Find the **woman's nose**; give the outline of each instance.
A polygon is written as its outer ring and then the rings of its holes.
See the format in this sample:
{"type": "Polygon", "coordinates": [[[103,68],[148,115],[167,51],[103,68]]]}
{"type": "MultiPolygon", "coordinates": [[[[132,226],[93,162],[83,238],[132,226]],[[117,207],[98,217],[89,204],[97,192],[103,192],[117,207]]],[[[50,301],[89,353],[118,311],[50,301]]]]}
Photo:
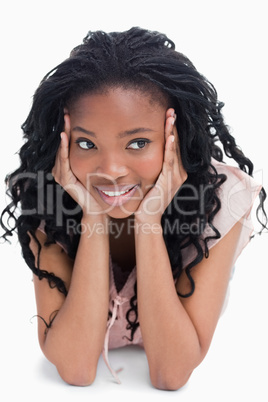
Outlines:
{"type": "Polygon", "coordinates": [[[103,155],[103,156],[100,161],[96,170],[96,173],[100,174],[104,174],[105,176],[109,176],[114,180],[118,179],[119,177],[123,177],[127,175],[128,173],[128,169],[124,160],[120,157],[118,153],[113,154],[109,153],[109,155],[103,155]]]}

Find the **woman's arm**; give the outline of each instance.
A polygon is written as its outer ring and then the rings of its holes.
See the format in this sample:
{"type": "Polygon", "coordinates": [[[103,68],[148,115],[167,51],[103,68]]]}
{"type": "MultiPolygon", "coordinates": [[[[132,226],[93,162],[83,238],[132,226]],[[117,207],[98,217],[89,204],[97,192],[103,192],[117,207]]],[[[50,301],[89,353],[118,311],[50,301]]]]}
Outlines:
{"type": "MultiPolygon", "coordinates": [[[[107,217],[89,192],[74,175],[70,166],[69,157],[70,117],[65,114],[65,131],[61,135],[61,143],[52,172],[56,181],[60,184],[81,207],[83,211],[83,217],[81,223],[81,227],[89,229],[82,231],[77,252],[74,263],[71,262],[59,246],[44,246],[45,238],[41,233],[37,234],[41,241],[40,268],[53,273],[66,281],[68,292],[66,299],[55,289],[51,289],[46,281],[34,279],[38,314],[49,322],[51,314],[58,310],[57,314],[46,335],[44,334],[45,326],[40,319],[39,330],[39,336],[41,348],[48,359],[55,364],[60,374],[65,381],[77,385],[88,385],[94,380],[99,357],[103,347],[108,315],[109,289],[109,236],[106,229],[102,234],[93,229],[102,225],[106,228],[107,217]]],[[[36,256],[38,250],[33,250],[36,256]]],[[[32,248],[36,247],[32,241],[32,248]]]]}
{"type": "MultiPolygon", "coordinates": [[[[51,289],[44,278],[41,282],[35,275],[34,280],[37,308],[37,314],[49,323],[51,314],[58,310],[57,314],[50,329],[46,332],[46,327],[42,320],[39,320],[39,340],[41,348],[46,357],[56,366],[61,376],[66,382],[76,385],[88,385],[94,381],[97,365],[103,346],[107,323],[108,311],[109,283],[109,253],[108,236],[92,232],[90,238],[86,232],[82,232],[75,262],[71,261],[58,245],[44,246],[45,235],[39,232],[37,236],[42,245],[40,256],[40,268],[51,272],[65,280],[68,290],[68,294],[66,298],[55,288],[51,289]]],[[[33,241],[31,245],[36,256],[37,251],[33,241]]],[[[82,223],[86,225],[93,223],[83,219],[82,223]]]]}
{"type": "Polygon", "coordinates": [[[168,109],[166,116],[165,135],[166,143],[162,170],[155,185],[145,197],[135,215],[135,238],[136,248],[138,307],[140,325],[149,365],[152,383],[158,388],[167,389],[178,389],[186,383],[193,370],[202,361],[208,350],[223,304],[233,263],[233,259],[242,226],[239,222],[232,229],[219,243],[212,248],[208,259],[204,259],[197,266],[192,269],[192,275],[196,285],[195,293],[190,298],[178,298],[177,290],[182,294],[187,294],[191,290],[185,273],[181,275],[175,287],[168,255],[162,234],[161,217],[171,200],[187,177],[181,161],[177,132],[174,124],[175,118],[173,109],[168,109]]]}
{"type": "Polygon", "coordinates": [[[216,245],[211,249],[209,257],[192,269],[192,276],[196,285],[195,293],[189,298],[178,298],[177,290],[183,294],[189,293],[189,282],[185,274],[181,276],[175,288],[168,256],[160,229],[158,234],[155,225],[152,233],[148,235],[148,228],[143,233],[141,224],[136,232],[137,279],[139,320],[145,349],[149,364],[151,380],[154,386],[161,389],[177,389],[183,386],[188,380],[193,370],[201,363],[207,352],[222,309],[233,263],[233,258],[241,229],[239,221],[228,234],[216,245]]]}

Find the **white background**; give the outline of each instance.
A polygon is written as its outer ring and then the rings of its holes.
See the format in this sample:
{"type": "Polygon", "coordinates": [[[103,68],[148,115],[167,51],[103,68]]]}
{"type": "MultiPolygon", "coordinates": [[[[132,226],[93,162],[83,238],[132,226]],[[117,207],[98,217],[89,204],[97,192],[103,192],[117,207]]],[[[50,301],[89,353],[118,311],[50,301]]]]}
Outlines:
{"type": "MultiPolygon", "coordinates": [[[[48,0],[44,1],[16,0],[1,6],[0,15],[1,87],[0,106],[1,136],[0,156],[1,210],[5,203],[3,181],[6,173],[16,168],[19,160],[15,154],[22,143],[20,126],[28,114],[33,93],[43,76],[56,65],[68,56],[70,50],[79,43],[89,30],[119,31],[138,26],[166,33],[176,44],[177,49],[187,55],[201,72],[216,86],[220,99],[227,103],[223,113],[238,142],[245,152],[255,163],[256,178],[268,189],[267,136],[267,118],[268,68],[267,45],[268,32],[266,0],[197,1],[116,1],[48,0]]],[[[96,381],[91,387],[79,388],[66,385],[59,377],[55,369],[42,355],[37,342],[37,319],[29,320],[36,312],[31,274],[22,259],[19,246],[14,238],[11,245],[0,245],[1,261],[0,303],[1,321],[0,344],[0,398],[8,402],[23,399],[44,401],[69,400],[81,401],[98,400],[105,397],[112,401],[123,399],[133,401],[142,396],[159,400],[163,398],[185,401],[205,400],[209,402],[252,400],[263,402],[268,400],[267,380],[268,336],[267,313],[267,234],[255,238],[244,251],[237,262],[228,309],[220,320],[209,352],[205,360],[195,371],[187,386],[176,392],[164,392],[153,389],[149,383],[146,357],[141,350],[124,349],[111,352],[110,359],[114,368],[124,367],[120,375],[122,385],[116,385],[101,359],[96,381]]]]}

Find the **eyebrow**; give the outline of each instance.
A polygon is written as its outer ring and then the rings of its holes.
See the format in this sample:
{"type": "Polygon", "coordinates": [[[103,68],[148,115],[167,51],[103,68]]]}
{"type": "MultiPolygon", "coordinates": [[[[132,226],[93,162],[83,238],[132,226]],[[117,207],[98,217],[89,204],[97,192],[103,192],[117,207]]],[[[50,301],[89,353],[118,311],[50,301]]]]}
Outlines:
{"type": "MultiPolygon", "coordinates": [[[[138,133],[151,132],[156,131],[149,128],[141,127],[140,128],[136,128],[132,130],[127,130],[119,133],[118,137],[121,138],[123,138],[127,136],[138,134],[138,133]]],[[[79,126],[75,126],[72,131],[79,131],[92,137],[96,138],[96,134],[93,132],[85,129],[79,126]]]]}
{"type": "Polygon", "coordinates": [[[77,126],[73,128],[72,131],[78,131],[83,132],[83,133],[96,138],[96,136],[94,132],[87,130],[79,126],[77,126]]]}
{"type": "Polygon", "coordinates": [[[132,130],[129,130],[119,133],[119,138],[123,138],[127,136],[136,134],[141,133],[147,132],[151,132],[155,131],[149,128],[146,128],[142,127],[140,128],[136,128],[132,130]]]}

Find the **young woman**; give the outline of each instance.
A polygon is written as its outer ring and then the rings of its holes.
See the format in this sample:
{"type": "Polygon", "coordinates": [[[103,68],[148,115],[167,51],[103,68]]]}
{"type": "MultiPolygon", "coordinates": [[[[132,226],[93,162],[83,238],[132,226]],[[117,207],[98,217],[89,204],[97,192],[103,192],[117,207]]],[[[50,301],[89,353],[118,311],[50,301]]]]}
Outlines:
{"type": "Polygon", "coordinates": [[[23,127],[25,142],[20,151],[21,165],[7,180],[13,202],[2,213],[2,225],[6,230],[5,238],[17,229],[25,260],[33,272],[39,325],[38,330],[41,349],[47,358],[56,366],[61,377],[70,384],[89,386],[94,380],[101,352],[116,379],[117,375],[108,363],[108,349],[134,344],[144,347],[148,361],[152,384],[157,388],[174,390],[183,386],[206,355],[225,301],[229,280],[236,259],[253,234],[250,213],[255,197],[259,194],[261,211],[266,192],[252,179],[253,165],[237,146],[224,123],[215,89],[195,68],[187,58],[175,50],[174,43],[163,34],[134,28],[124,33],[90,32],[82,44],[72,51],[70,57],[45,76],[35,94],[31,111],[23,127]],[[240,166],[234,168],[223,163],[223,153],[217,142],[222,145],[225,154],[240,166]],[[5,222],[5,214],[15,219],[15,227],[8,228],[5,222]],[[16,211],[20,205],[19,217],[16,211]]]}

